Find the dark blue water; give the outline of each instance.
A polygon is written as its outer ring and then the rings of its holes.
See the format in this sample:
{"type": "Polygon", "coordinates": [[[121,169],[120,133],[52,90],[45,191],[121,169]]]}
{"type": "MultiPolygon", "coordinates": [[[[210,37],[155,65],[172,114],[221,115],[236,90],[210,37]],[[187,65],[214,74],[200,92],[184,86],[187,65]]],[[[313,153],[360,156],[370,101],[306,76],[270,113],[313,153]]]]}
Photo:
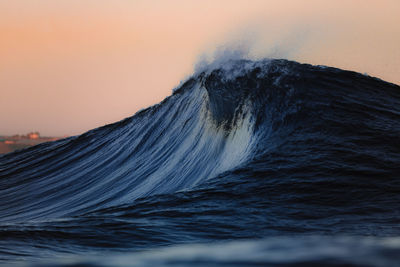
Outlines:
{"type": "Polygon", "coordinates": [[[260,61],[236,60],[208,68],[194,75],[162,102],[122,121],[93,130],[81,135],[0,156],[0,263],[5,265],[40,266],[238,266],[260,265],[395,266],[400,264],[400,86],[354,72],[281,60],[264,60],[260,61]]]}

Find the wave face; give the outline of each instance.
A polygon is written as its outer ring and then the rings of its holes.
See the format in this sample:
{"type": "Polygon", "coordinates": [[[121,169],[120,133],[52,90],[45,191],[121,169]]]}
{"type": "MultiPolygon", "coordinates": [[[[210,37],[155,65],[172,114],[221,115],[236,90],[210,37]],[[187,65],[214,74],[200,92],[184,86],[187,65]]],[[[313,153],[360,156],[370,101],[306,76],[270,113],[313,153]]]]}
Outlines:
{"type": "Polygon", "coordinates": [[[209,68],[194,75],[162,102],[119,122],[90,131],[82,135],[44,144],[0,156],[0,260],[7,262],[86,254],[148,250],[159,246],[241,239],[266,238],[285,235],[296,236],[302,241],[303,235],[322,235],[321,242],[335,235],[391,237],[399,235],[400,187],[400,87],[359,73],[321,66],[314,66],[283,60],[235,60],[209,68]]]}

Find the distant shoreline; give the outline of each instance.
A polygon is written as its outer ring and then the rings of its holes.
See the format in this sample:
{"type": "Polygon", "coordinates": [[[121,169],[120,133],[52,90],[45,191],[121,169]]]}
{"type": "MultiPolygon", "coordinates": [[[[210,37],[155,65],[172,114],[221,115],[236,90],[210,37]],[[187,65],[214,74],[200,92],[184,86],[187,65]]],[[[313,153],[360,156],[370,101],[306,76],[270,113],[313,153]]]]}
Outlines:
{"type": "Polygon", "coordinates": [[[25,148],[29,147],[45,142],[53,141],[61,139],[66,137],[42,137],[39,132],[32,132],[25,135],[2,136],[0,134],[0,154],[3,154],[12,152],[16,150],[25,148]]]}

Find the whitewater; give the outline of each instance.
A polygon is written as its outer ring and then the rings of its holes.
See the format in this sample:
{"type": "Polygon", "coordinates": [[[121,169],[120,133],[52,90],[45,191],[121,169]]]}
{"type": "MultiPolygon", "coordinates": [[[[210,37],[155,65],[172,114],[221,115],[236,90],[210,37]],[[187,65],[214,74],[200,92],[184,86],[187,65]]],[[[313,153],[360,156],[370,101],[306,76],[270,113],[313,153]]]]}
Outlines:
{"type": "Polygon", "coordinates": [[[172,95],[161,102],[121,121],[95,129],[81,135],[43,144],[0,156],[0,264],[28,266],[67,266],[85,264],[92,266],[208,266],[224,264],[228,266],[271,265],[289,266],[303,264],[338,266],[345,264],[356,266],[392,266],[400,260],[400,86],[372,77],[331,67],[302,64],[293,61],[264,59],[259,61],[245,60],[229,60],[204,67],[174,90],[172,95]]]}

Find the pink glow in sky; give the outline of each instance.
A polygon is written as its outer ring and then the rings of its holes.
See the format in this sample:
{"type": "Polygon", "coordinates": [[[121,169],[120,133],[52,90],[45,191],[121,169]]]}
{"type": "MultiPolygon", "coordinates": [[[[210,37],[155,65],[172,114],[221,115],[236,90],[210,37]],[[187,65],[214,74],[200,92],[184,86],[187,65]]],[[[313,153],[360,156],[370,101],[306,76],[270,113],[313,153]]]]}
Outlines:
{"type": "Polygon", "coordinates": [[[400,0],[305,1],[212,0],[195,1],[185,0],[130,0],[62,0],[14,1],[0,0],[0,134],[20,134],[38,130],[44,135],[72,135],[131,116],[138,110],[158,102],[170,95],[173,88],[192,73],[199,58],[208,57],[222,47],[248,47],[248,57],[254,59],[266,57],[281,58],[354,70],[392,82],[400,84],[400,0]]]}

